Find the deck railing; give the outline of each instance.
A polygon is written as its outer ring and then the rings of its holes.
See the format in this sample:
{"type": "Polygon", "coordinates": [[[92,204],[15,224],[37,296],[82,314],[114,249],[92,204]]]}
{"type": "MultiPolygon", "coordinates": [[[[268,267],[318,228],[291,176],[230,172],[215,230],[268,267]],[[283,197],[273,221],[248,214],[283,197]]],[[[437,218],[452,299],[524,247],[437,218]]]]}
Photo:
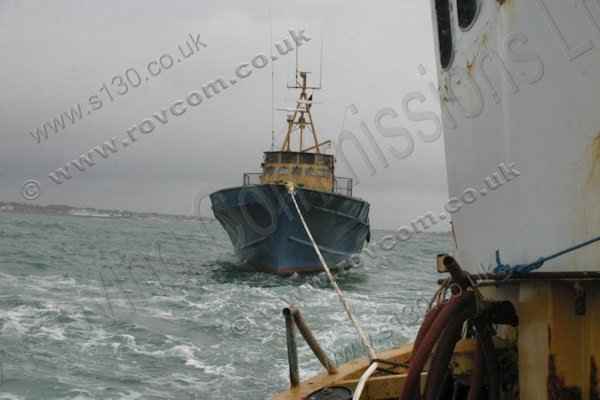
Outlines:
{"type": "Polygon", "coordinates": [[[243,184],[244,186],[261,184],[260,178],[262,175],[262,173],[244,173],[243,176],[243,184]]]}
{"type": "MultiPolygon", "coordinates": [[[[333,192],[335,193],[342,194],[348,196],[352,196],[353,190],[353,180],[350,178],[338,177],[334,177],[334,185],[333,192]]],[[[264,174],[260,173],[243,173],[243,186],[256,185],[261,184],[260,177],[264,174]]]]}
{"type": "Polygon", "coordinates": [[[340,194],[346,195],[351,197],[353,192],[353,180],[350,178],[339,177],[335,177],[334,186],[334,192],[340,194]]]}

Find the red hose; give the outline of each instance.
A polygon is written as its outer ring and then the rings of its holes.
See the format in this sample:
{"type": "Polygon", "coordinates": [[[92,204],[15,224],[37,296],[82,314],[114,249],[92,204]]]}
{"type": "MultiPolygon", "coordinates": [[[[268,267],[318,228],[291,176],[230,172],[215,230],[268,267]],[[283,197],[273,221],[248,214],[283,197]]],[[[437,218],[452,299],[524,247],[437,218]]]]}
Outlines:
{"type": "MultiPolygon", "coordinates": [[[[421,326],[418,332],[417,336],[413,345],[413,351],[409,359],[409,363],[413,355],[417,353],[417,350],[420,346],[423,340],[429,331],[433,323],[442,310],[447,306],[447,301],[438,305],[433,308],[427,313],[421,326]]],[[[416,394],[415,400],[420,400],[421,394],[418,390],[416,394]]]]}
{"type": "Polygon", "coordinates": [[[456,344],[461,339],[464,322],[475,315],[476,309],[474,298],[461,311],[461,312],[455,315],[444,330],[440,338],[430,364],[425,391],[425,400],[438,400],[442,391],[449,372],[449,365],[453,355],[456,344]]]}
{"type": "Polygon", "coordinates": [[[422,342],[417,349],[413,349],[413,356],[411,360],[410,366],[400,398],[403,400],[413,400],[418,396],[420,389],[420,376],[425,365],[435,345],[451,318],[455,317],[458,313],[462,313],[465,308],[472,304],[474,297],[473,293],[469,292],[465,292],[460,296],[451,299],[439,314],[431,326],[422,342]]]}
{"type": "Polygon", "coordinates": [[[447,302],[438,305],[433,308],[427,313],[421,326],[419,330],[413,345],[413,354],[415,354],[429,330],[434,321],[442,310],[447,306],[447,302]]]}

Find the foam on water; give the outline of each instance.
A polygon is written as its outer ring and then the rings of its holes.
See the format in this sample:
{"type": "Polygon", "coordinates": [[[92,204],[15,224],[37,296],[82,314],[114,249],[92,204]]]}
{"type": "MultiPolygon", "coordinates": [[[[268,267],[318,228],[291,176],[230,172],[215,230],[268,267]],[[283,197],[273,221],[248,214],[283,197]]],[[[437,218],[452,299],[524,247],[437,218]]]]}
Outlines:
{"type": "MultiPolygon", "coordinates": [[[[338,361],[363,356],[354,331],[324,275],[281,277],[239,271],[227,237],[217,223],[183,223],[167,220],[156,221],[63,217],[3,215],[0,224],[0,364],[4,378],[0,385],[0,399],[174,399],[191,400],[269,399],[273,393],[287,388],[288,373],[284,324],[280,309],[290,304],[297,305],[327,352],[338,361]]],[[[429,300],[435,289],[434,259],[436,253],[448,250],[447,235],[430,234],[404,243],[376,258],[364,256],[364,266],[338,275],[340,285],[346,293],[358,318],[370,334],[377,350],[403,343],[415,335],[422,310],[421,303],[429,300]]],[[[302,377],[321,372],[321,367],[308,348],[301,342],[299,355],[302,377]]],[[[374,231],[375,240],[387,233],[374,231]]]]}

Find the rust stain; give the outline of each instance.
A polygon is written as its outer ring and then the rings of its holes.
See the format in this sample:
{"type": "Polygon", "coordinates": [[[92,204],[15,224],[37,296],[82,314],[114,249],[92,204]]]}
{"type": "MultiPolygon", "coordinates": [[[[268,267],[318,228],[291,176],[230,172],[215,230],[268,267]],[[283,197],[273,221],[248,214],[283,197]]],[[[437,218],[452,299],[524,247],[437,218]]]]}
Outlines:
{"type": "Polygon", "coordinates": [[[470,76],[473,76],[473,71],[475,62],[474,61],[470,63],[468,61],[466,67],[466,68],[470,76]]]}
{"type": "Polygon", "coordinates": [[[551,354],[548,361],[548,378],[547,382],[548,396],[548,400],[579,400],[583,399],[581,387],[573,386],[567,387],[564,378],[559,375],[556,365],[555,356],[551,354]]]}
{"type": "Polygon", "coordinates": [[[594,140],[592,144],[592,158],[593,162],[592,167],[592,175],[594,175],[597,168],[600,163],[600,132],[599,132],[594,140]]]}
{"type": "Polygon", "coordinates": [[[597,135],[594,139],[590,145],[588,145],[586,159],[590,160],[591,165],[589,174],[587,180],[586,187],[593,187],[596,183],[600,182],[600,131],[597,135]]]}
{"type": "Polygon", "coordinates": [[[596,361],[594,356],[591,356],[591,363],[590,386],[590,400],[600,400],[600,385],[597,366],[596,361]]]}

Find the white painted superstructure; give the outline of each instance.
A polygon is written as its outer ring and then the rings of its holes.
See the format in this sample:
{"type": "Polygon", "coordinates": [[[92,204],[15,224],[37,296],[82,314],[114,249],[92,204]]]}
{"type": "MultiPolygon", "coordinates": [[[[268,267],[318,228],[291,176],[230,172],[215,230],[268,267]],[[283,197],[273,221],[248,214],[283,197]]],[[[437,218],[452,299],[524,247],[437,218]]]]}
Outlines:
{"type": "MultiPolygon", "coordinates": [[[[456,255],[460,263],[472,273],[495,266],[494,252],[499,248],[504,264],[524,264],[600,235],[600,0],[432,0],[438,62],[440,93],[444,126],[450,197],[460,198],[476,189],[478,198],[452,215],[457,247],[456,255]],[[508,166],[507,177],[500,173],[498,165],[508,166]],[[497,186],[496,178],[506,183],[497,186]]],[[[540,271],[600,271],[600,244],[595,244],[546,264],[540,271]]]]}

